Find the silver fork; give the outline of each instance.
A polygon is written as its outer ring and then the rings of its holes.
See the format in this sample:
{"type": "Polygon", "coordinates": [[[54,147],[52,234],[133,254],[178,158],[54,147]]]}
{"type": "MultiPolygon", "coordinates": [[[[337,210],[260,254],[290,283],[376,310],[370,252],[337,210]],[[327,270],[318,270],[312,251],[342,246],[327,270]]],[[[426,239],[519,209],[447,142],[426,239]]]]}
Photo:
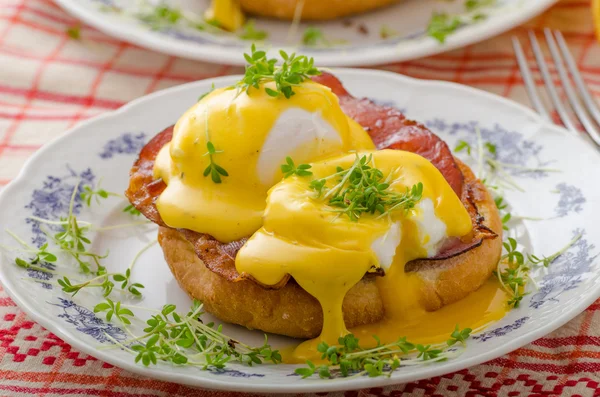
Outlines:
{"type": "MultiPolygon", "coordinates": [[[[594,99],[587,88],[583,79],[560,31],[552,31],[547,28],[543,32],[562,85],[570,105],[586,132],[595,143],[600,146],[600,131],[590,117],[600,126],[600,110],[594,99]],[[578,91],[578,95],[572,84],[568,72],[572,76],[578,91]],[[565,60],[568,70],[565,68],[565,60]],[[586,107],[582,105],[581,100],[586,107]]],[[[549,97],[561,120],[567,128],[575,133],[579,132],[565,105],[560,99],[542,52],[534,32],[529,31],[529,39],[549,97]]],[[[521,73],[530,99],[536,111],[548,121],[552,121],[549,113],[540,100],[536,86],[519,40],[513,36],[513,46],[521,73]]]]}

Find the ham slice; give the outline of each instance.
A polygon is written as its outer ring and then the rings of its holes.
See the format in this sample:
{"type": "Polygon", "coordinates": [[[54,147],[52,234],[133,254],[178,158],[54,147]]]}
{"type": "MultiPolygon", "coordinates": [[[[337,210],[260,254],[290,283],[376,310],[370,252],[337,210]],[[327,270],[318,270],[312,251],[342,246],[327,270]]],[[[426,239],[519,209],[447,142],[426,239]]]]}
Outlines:
{"type": "MultiPolygon", "coordinates": [[[[452,238],[447,240],[435,257],[428,259],[440,260],[455,256],[479,246],[485,238],[495,238],[496,234],[484,225],[484,219],[480,216],[475,204],[473,188],[466,182],[447,144],[423,125],[407,119],[400,111],[391,107],[379,105],[367,99],[360,99],[352,97],[337,78],[330,74],[324,74],[314,78],[315,81],[327,86],[339,97],[343,111],[367,130],[378,149],[393,149],[410,151],[421,155],[431,161],[440,171],[453,189],[461,199],[471,217],[473,224],[473,232],[462,238],[452,238]]],[[[142,150],[130,173],[130,182],[126,195],[132,204],[148,219],[161,226],[168,227],[163,221],[155,205],[156,200],[166,187],[165,183],[160,179],[156,180],[153,176],[154,162],[161,148],[172,139],[173,125],[156,135],[142,150]]],[[[247,277],[239,274],[235,267],[235,256],[247,239],[223,244],[209,235],[179,228],[180,233],[192,244],[197,255],[210,270],[231,281],[238,281],[247,277]]],[[[264,286],[270,288],[282,288],[289,279],[289,275],[274,286],[264,286]]]]}

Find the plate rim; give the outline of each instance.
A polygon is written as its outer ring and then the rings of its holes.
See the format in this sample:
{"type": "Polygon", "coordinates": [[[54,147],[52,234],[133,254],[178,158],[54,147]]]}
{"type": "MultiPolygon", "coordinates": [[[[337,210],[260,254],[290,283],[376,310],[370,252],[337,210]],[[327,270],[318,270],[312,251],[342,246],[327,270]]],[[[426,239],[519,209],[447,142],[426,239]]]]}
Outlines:
{"type": "MultiPolygon", "coordinates": [[[[387,47],[385,51],[371,53],[372,59],[365,62],[365,55],[350,57],[346,51],[337,51],[330,55],[324,52],[313,53],[308,47],[301,50],[307,55],[314,56],[320,65],[340,67],[370,66],[411,60],[438,54],[481,42],[505,32],[528,21],[556,4],[560,0],[536,0],[540,2],[522,12],[513,12],[510,19],[500,18],[491,24],[484,23],[471,25],[467,31],[459,31],[448,37],[445,43],[441,44],[433,39],[428,39],[417,48],[403,52],[397,50],[397,45],[387,47]]],[[[144,31],[140,28],[126,24],[111,23],[109,18],[97,18],[99,11],[90,9],[76,0],[54,0],[61,8],[89,25],[110,36],[142,47],[168,55],[216,64],[225,64],[239,66],[245,66],[245,61],[237,46],[234,53],[230,49],[213,46],[209,50],[204,49],[202,45],[177,41],[159,36],[150,31],[144,31]]],[[[521,7],[526,7],[527,1],[522,0],[521,7]]],[[[252,42],[248,42],[248,50],[252,42]]]]}
{"type": "MultiPolygon", "coordinates": [[[[464,360],[451,360],[442,365],[432,365],[429,370],[420,375],[403,378],[402,373],[391,378],[346,379],[342,378],[324,382],[317,380],[308,380],[304,383],[286,384],[257,384],[249,380],[242,382],[232,382],[225,380],[197,377],[174,372],[165,372],[155,367],[144,367],[134,363],[133,359],[129,361],[113,358],[108,351],[104,352],[80,339],[71,337],[55,319],[37,310],[20,297],[17,287],[11,283],[6,271],[0,261],[0,283],[11,298],[30,318],[80,351],[116,366],[140,375],[164,381],[217,390],[255,392],[323,392],[349,390],[360,388],[388,386],[443,375],[471,367],[504,355],[548,334],[574,318],[600,297],[600,283],[586,299],[579,300],[568,313],[528,333],[514,338],[502,346],[464,360]]],[[[169,95],[211,82],[217,84],[240,76],[232,75],[200,80],[165,89],[136,99],[116,110],[110,111],[82,122],[44,145],[27,160],[18,174],[0,193],[0,203],[24,183],[29,170],[41,155],[71,136],[85,130],[91,124],[101,122],[107,119],[115,119],[143,104],[165,95],[169,95]]],[[[581,136],[572,133],[545,120],[531,109],[519,103],[489,92],[452,82],[433,80],[422,80],[387,71],[344,68],[335,68],[333,72],[341,75],[342,79],[353,75],[372,76],[376,78],[393,78],[402,82],[418,86],[442,86],[495,100],[525,114],[542,127],[551,129],[568,139],[579,139],[583,145],[590,146],[581,136]]],[[[589,150],[600,156],[591,146],[589,150]]]]}

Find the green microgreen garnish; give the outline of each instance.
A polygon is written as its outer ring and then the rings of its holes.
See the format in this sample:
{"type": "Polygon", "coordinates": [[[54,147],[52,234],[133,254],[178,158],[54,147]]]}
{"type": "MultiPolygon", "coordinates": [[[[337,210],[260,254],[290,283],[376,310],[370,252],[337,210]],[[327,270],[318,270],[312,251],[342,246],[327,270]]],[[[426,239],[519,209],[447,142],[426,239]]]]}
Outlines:
{"type": "Polygon", "coordinates": [[[496,4],[496,0],[465,0],[464,5],[467,12],[460,14],[452,15],[442,12],[433,12],[427,28],[427,34],[441,43],[445,42],[448,36],[454,33],[463,25],[476,23],[488,17],[488,16],[479,9],[496,4]]]}
{"type": "Polygon", "coordinates": [[[579,234],[572,239],[567,245],[555,253],[547,257],[540,258],[532,254],[525,254],[518,249],[518,244],[516,239],[510,237],[502,244],[505,252],[498,264],[495,274],[503,288],[509,293],[508,306],[512,308],[518,307],[523,298],[528,294],[524,289],[528,279],[535,282],[530,273],[533,266],[538,266],[547,267],[555,260],[577,242],[583,236],[579,234]]]}
{"type": "MultiPolygon", "coordinates": [[[[162,361],[171,362],[175,364],[196,366],[202,369],[215,368],[224,368],[230,361],[236,361],[248,365],[261,364],[265,362],[280,363],[282,359],[280,353],[268,344],[266,334],[264,345],[257,347],[252,347],[223,334],[221,325],[216,326],[212,323],[205,324],[200,317],[204,314],[202,302],[195,300],[189,312],[185,315],[177,312],[175,305],[168,304],[146,321],[147,327],[143,329],[144,334],[140,336],[133,336],[131,340],[121,342],[111,338],[116,345],[135,355],[135,362],[140,362],[146,366],[162,361]]],[[[130,322],[129,318],[134,314],[118,302],[111,302],[107,301],[96,306],[95,312],[107,311],[107,317],[111,310],[117,320],[126,327],[130,322]]]]}
{"type": "Polygon", "coordinates": [[[450,338],[446,342],[448,346],[452,346],[456,344],[457,343],[461,343],[463,346],[466,345],[466,341],[470,336],[472,329],[470,328],[460,329],[458,323],[455,327],[455,330],[451,333],[450,338]]]}
{"type": "Polygon", "coordinates": [[[209,165],[205,169],[203,173],[205,177],[210,174],[213,182],[218,184],[222,182],[221,176],[229,176],[226,170],[214,162],[213,155],[223,152],[216,149],[211,141],[207,141],[206,148],[207,146],[207,152],[203,155],[209,157],[209,165]]]}
{"type": "MultiPolygon", "coordinates": [[[[202,16],[174,7],[170,7],[163,2],[157,5],[150,4],[149,2],[144,2],[141,7],[137,7],[132,16],[134,16],[154,30],[163,30],[177,26],[183,26],[200,31],[207,31],[219,35],[231,35],[220,27],[217,21],[206,21],[202,16]]],[[[111,11],[122,12],[125,10],[116,8],[114,9],[106,9],[106,11],[111,11]]]]}
{"type": "Polygon", "coordinates": [[[386,25],[382,25],[380,28],[380,33],[379,31],[380,38],[385,39],[398,35],[398,32],[392,29],[388,26],[386,25]]]}
{"type": "Polygon", "coordinates": [[[459,140],[453,150],[458,153],[463,152],[469,156],[473,156],[477,162],[476,174],[484,183],[488,187],[494,190],[501,188],[509,188],[524,192],[524,188],[517,184],[508,171],[509,170],[515,170],[525,172],[561,172],[557,169],[540,167],[530,167],[498,161],[498,150],[497,145],[490,142],[483,141],[479,128],[475,128],[477,141],[474,145],[464,140],[459,140]]]}
{"type": "Polygon", "coordinates": [[[244,77],[235,86],[241,91],[249,92],[250,88],[254,88],[259,89],[262,84],[273,81],[277,85],[275,89],[264,87],[267,94],[273,97],[277,97],[282,95],[286,98],[290,98],[294,93],[293,88],[308,79],[312,76],[319,75],[320,71],[314,66],[314,59],[302,55],[298,56],[294,53],[288,55],[284,50],[279,52],[283,60],[282,65],[277,65],[277,58],[268,59],[265,51],[257,51],[254,43],[251,48],[251,54],[243,54],[248,64],[246,68],[244,77]]]}
{"type": "Polygon", "coordinates": [[[357,221],[363,213],[378,214],[383,216],[394,211],[402,210],[406,211],[414,207],[417,202],[422,198],[423,186],[420,182],[408,189],[403,193],[398,193],[389,189],[391,184],[392,172],[385,178],[382,171],[372,166],[372,154],[368,155],[357,156],[352,166],[345,170],[339,166],[336,173],[326,178],[311,181],[309,187],[317,192],[317,197],[329,198],[328,205],[337,208],[332,211],[347,215],[352,221],[357,221]],[[337,184],[324,192],[327,188],[326,181],[332,178],[337,178],[337,184]]]}
{"type": "Polygon", "coordinates": [[[134,216],[138,216],[141,215],[141,212],[135,208],[132,204],[130,204],[123,208],[122,212],[127,213],[134,216]]]}
{"type": "Polygon", "coordinates": [[[244,40],[250,40],[259,41],[264,40],[268,37],[268,33],[266,31],[257,29],[255,25],[255,20],[248,20],[242,28],[242,32],[237,36],[244,40]]]}
{"type": "Polygon", "coordinates": [[[130,309],[122,307],[120,301],[114,302],[110,299],[107,298],[105,301],[98,304],[93,309],[94,313],[106,312],[105,316],[108,321],[111,321],[113,315],[123,324],[128,325],[132,323],[128,317],[134,317],[134,313],[130,309]]]}
{"type": "MultiPolygon", "coordinates": [[[[264,345],[257,347],[252,347],[224,335],[221,326],[215,326],[211,323],[205,325],[200,318],[203,313],[203,305],[197,301],[186,315],[178,314],[174,305],[166,305],[148,320],[141,336],[134,336],[129,327],[136,314],[130,309],[139,307],[125,305],[120,301],[109,298],[110,294],[117,289],[136,297],[141,295],[140,290],[144,285],[131,281],[132,269],[139,257],[157,241],[153,241],[138,252],[127,269],[121,273],[116,272],[110,273],[98,261],[94,270],[91,263],[85,263],[85,267],[81,267],[86,258],[91,257],[98,259],[105,258],[87,251],[87,245],[92,244],[86,234],[92,226],[89,222],[78,221],[72,212],[79,187],[75,186],[70,202],[68,216],[57,222],[35,217],[31,219],[53,227],[60,227],[64,229],[53,235],[46,233],[58,252],[54,253],[50,244],[43,244],[37,249],[32,247],[13,233],[6,231],[21,245],[18,250],[32,255],[33,259],[27,260],[18,257],[14,260],[16,265],[25,269],[60,275],[57,283],[65,293],[75,296],[82,290],[96,288],[102,291],[105,300],[94,306],[94,313],[103,313],[107,321],[117,321],[132,336],[131,340],[120,342],[105,334],[117,346],[136,355],[134,360],[145,365],[156,364],[159,360],[181,365],[193,365],[203,369],[214,368],[224,368],[229,361],[236,361],[249,365],[271,362],[276,363],[281,362],[281,355],[267,344],[266,336],[264,345]],[[89,279],[79,282],[59,271],[40,266],[47,262],[58,264],[58,254],[76,257],[82,273],[94,275],[89,279]]],[[[147,311],[155,309],[139,308],[147,311]]]]}
{"type": "Polygon", "coordinates": [[[513,238],[508,238],[508,241],[504,242],[503,246],[506,253],[502,258],[498,265],[498,269],[495,273],[504,289],[510,294],[507,303],[509,307],[517,308],[522,300],[528,293],[523,291],[530,269],[525,262],[523,254],[517,250],[517,241],[513,238]],[[506,261],[506,265],[504,270],[500,271],[500,264],[506,261]]]}
{"type": "Polygon", "coordinates": [[[578,234],[566,245],[558,251],[551,255],[546,257],[547,256],[537,257],[536,255],[530,254],[526,255],[529,262],[535,265],[541,265],[546,268],[555,260],[561,255],[563,254],[581,238],[583,234],[578,234]]]}
{"type": "Polygon", "coordinates": [[[199,95],[198,101],[200,101],[215,90],[215,85],[213,82],[211,85],[211,89],[200,96],[199,95]]]}
{"type": "MultiPolygon", "coordinates": [[[[211,180],[215,183],[218,184],[222,183],[222,176],[225,177],[229,176],[228,172],[222,167],[217,164],[214,159],[214,155],[224,152],[221,150],[217,150],[213,144],[210,139],[210,133],[208,123],[208,107],[205,113],[205,126],[206,144],[207,152],[202,156],[208,156],[209,160],[209,164],[205,169],[203,173],[203,177],[211,176],[211,180]]],[[[183,178],[183,172],[180,177],[183,178]]]]}
{"type": "Polygon", "coordinates": [[[455,152],[459,152],[466,151],[468,155],[471,155],[471,145],[467,142],[463,140],[459,140],[456,146],[455,147],[455,152]]]}
{"type": "Polygon", "coordinates": [[[473,11],[479,8],[496,4],[497,0],[465,0],[464,5],[468,12],[469,11],[473,11]]]}
{"type": "MultiPolygon", "coordinates": [[[[32,247],[16,235],[7,230],[8,234],[22,246],[19,250],[33,256],[30,260],[17,257],[15,261],[17,266],[42,272],[61,275],[57,282],[63,291],[73,296],[85,288],[100,288],[105,298],[111,294],[115,286],[115,282],[120,284],[120,290],[135,296],[141,296],[140,289],[145,288],[142,284],[131,281],[131,269],[138,257],[137,255],[128,269],[123,273],[114,272],[109,274],[101,263],[109,254],[101,255],[89,251],[87,246],[92,244],[87,234],[91,228],[91,223],[83,221],[78,221],[73,212],[74,203],[79,189],[78,184],[74,189],[70,200],[68,216],[56,221],[52,221],[32,216],[31,220],[62,229],[54,234],[50,233],[41,226],[40,228],[54,245],[52,249],[49,243],[45,243],[36,249],[32,247]],[[72,281],[72,277],[39,265],[46,263],[57,264],[59,255],[65,255],[72,258],[78,266],[81,273],[95,276],[85,281],[79,282],[72,281]]],[[[90,205],[93,197],[107,199],[110,195],[119,196],[100,189],[94,189],[84,186],[79,196],[84,203],[90,205]]],[[[114,225],[105,229],[121,227],[122,225],[114,225]]],[[[136,224],[129,224],[124,226],[131,226],[136,224]]]]}
{"type": "Polygon", "coordinates": [[[164,4],[160,4],[139,14],[139,18],[153,29],[155,30],[159,30],[176,24],[182,20],[183,16],[182,12],[177,8],[170,7],[164,4]]]}
{"type": "Polygon", "coordinates": [[[315,46],[321,43],[322,44],[327,45],[329,44],[325,37],[325,36],[321,29],[313,26],[308,26],[304,32],[302,38],[302,43],[307,46],[315,46]]]}
{"type": "Polygon", "coordinates": [[[427,34],[441,43],[444,43],[449,35],[455,32],[461,24],[460,18],[443,13],[433,13],[431,18],[427,27],[427,34]]]}
{"type": "Polygon", "coordinates": [[[58,284],[61,286],[63,291],[74,296],[80,291],[85,288],[92,288],[96,287],[101,288],[104,297],[110,296],[115,286],[114,282],[121,283],[120,290],[129,292],[134,296],[141,296],[140,288],[145,288],[141,283],[132,283],[130,279],[131,277],[131,270],[127,269],[125,273],[107,273],[105,269],[101,268],[96,272],[97,276],[84,282],[76,284],[72,284],[71,280],[66,276],[58,280],[58,284]]]}
{"type": "Polygon", "coordinates": [[[324,179],[316,179],[312,181],[311,181],[309,185],[309,188],[315,190],[317,193],[317,198],[321,197],[326,186],[326,182],[328,182],[324,179]]]}
{"type": "Polygon", "coordinates": [[[325,342],[319,342],[317,349],[321,354],[321,359],[326,360],[326,364],[316,365],[310,361],[306,362],[307,367],[298,368],[294,371],[304,379],[316,374],[321,378],[330,378],[334,372],[339,373],[342,377],[368,375],[369,377],[388,376],[402,364],[411,364],[426,361],[443,361],[459,353],[447,350],[458,342],[464,344],[470,335],[472,329],[466,328],[462,330],[457,325],[449,340],[445,344],[425,345],[410,343],[405,337],[399,338],[396,342],[383,345],[375,335],[374,337],[377,343],[376,347],[368,349],[361,348],[358,340],[352,333],[338,339],[338,345],[329,345],[325,342]]]}
{"type": "Polygon", "coordinates": [[[23,251],[33,254],[33,258],[27,261],[21,258],[16,258],[16,264],[21,267],[26,268],[31,268],[36,265],[42,262],[53,263],[57,261],[57,256],[54,254],[48,251],[48,243],[45,243],[38,248],[34,248],[26,243],[13,233],[7,230],[6,232],[21,245],[23,251]]]}
{"type": "Polygon", "coordinates": [[[484,145],[489,154],[495,157],[497,153],[497,147],[496,145],[489,142],[485,142],[484,145]]]}
{"type": "Polygon", "coordinates": [[[305,30],[302,36],[302,44],[309,47],[314,47],[318,46],[323,47],[330,47],[339,44],[346,44],[348,40],[340,39],[330,39],[326,37],[322,30],[314,26],[308,26],[305,30]]]}
{"type": "Polygon", "coordinates": [[[284,178],[287,178],[293,175],[304,176],[308,176],[312,175],[312,171],[308,171],[312,166],[308,164],[299,164],[297,167],[290,156],[286,156],[286,164],[282,164],[280,167],[284,178]]]}
{"type": "Polygon", "coordinates": [[[89,185],[83,185],[82,188],[83,191],[80,193],[80,197],[84,204],[91,208],[93,198],[97,204],[100,204],[101,199],[106,199],[110,196],[122,197],[120,195],[115,193],[109,192],[104,189],[100,188],[100,181],[95,188],[89,185]]]}
{"type": "MultiPolygon", "coordinates": [[[[525,191],[511,177],[505,169],[515,169],[523,171],[540,172],[559,172],[559,170],[544,168],[530,168],[498,161],[498,146],[492,143],[483,141],[480,130],[476,127],[476,145],[472,145],[467,141],[459,140],[455,148],[455,152],[464,152],[470,157],[476,158],[478,165],[478,175],[486,186],[491,189],[494,196],[494,202],[499,211],[503,230],[509,231],[511,221],[518,219],[540,220],[541,218],[514,216],[509,211],[509,205],[498,191],[505,187],[525,191]],[[492,185],[488,178],[493,179],[496,184],[492,185]],[[486,178],[482,177],[485,172],[486,178]]],[[[509,307],[516,308],[527,294],[524,290],[529,279],[537,285],[530,273],[533,268],[541,265],[546,267],[576,242],[582,236],[577,236],[564,248],[551,256],[540,258],[532,254],[525,254],[518,249],[518,244],[516,239],[509,237],[503,243],[504,252],[498,264],[495,274],[502,286],[509,295],[507,303],[509,307]]]]}
{"type": "MultiPolygon", "coordinates": [[[[97,204],[101,204],[101,200],[106,199],[110,197],[120,197],[125,198],[121,195],[113,192],[106,191],[105,189],[100,188],[100,181],[95,188],[89,185],[82,185],[82,191],[79,196],[83,202],[86,206],[91,207],[93,199],[97,204]]],[[[122,211],[131,215],[136,216],[141,214],[132,204],[128,204],[122,211]]]]}
{"type": "Polygon", "coordinates": [[[503,210],[507,208],[508,204],[504,202],[504,198],[501,196],[496,196],[494,199],[496,206],[498,210],[503,210]]]}
{"type": "Polygon", "coordinates": [[[508,231],[509,229],[508,224],[512,217],[512,214],[510,213],[506,213],[502,216],[501,220],[502,224],[503,231],[504,230],[508,231]]]}

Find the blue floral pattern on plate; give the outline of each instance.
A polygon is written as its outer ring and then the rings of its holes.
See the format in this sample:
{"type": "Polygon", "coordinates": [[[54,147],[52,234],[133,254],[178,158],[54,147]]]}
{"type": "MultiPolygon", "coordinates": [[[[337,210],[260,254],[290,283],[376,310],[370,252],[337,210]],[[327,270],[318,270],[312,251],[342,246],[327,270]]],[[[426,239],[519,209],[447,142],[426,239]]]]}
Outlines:
{"type": "MultiPolygon", "coordinates": [[[[599,255],[591,253],[595,250],[595,245],[590,243],[583,236],[566,252],[558,257],[551,265],[553,271],[544,277],[539,290],[532,297],[529,304],[531,308],[538,309],[550,301],[557,301],[562,292],[568,291],[576,288],[578,284],[582,282],[583,278],[591,269],[591,266],[599,255]]],[[[583,230],[576,230],[572,232],[574,237],[580,234],[585,234],[583,230]]]]}
{"type": "MultiPolygon", "coordinates": [[[[53,289],[53,285],[46,281],[53,279],[54,275],[51,273],[33,269],[27,269],[27,273],[29,277],[38,281],[43,288],[48,289],[53,289]]],[[[51,263],[43,262],[38,262],[37,266],[53,271],[56,269],[56,265],[51,263]]]]}
{"type": "Polygon", "coordinates": [[[560,196],[555,212],[558,217],[564,217],[572,213],[580,213],[583,209],[583,205],[587,202],[581,190],[575,186],[565,183],[561,183],[556,186],[556,191],[560,196]]]}
{"type": "MultiPolygon", "coordinates": [[[[68,215],[70,200],[76,185],[78,184],[78,194],[76,194],[73,210],[73,214],[79,214],[82,207],[82,203],[79,195],[85,185],[93,185],[95,180],[95,176],[89,167],[78,173],[68,165],[66,165],[67,173],[61,176],[47,176],[41,188],[34,190],[31,196],[31,201],[24,207],[31,210],[33,216],[49,220],[58,220],[62,216],[68,215]]],[[[39,247],[46,242],[46,236],[40,227],[40,222],[27,218],[26,223],[30,224],[33,236],[31,241],[34,245],[39,247]]]]}
{"type": "Polygon", "coordinates": [[[90,310],[73,302],[72,300],[64,299],[59,297],[57,303],[48,302],[49,304],[63,308],[63,313],[58,316],[63,319],[68,323],[76,327],[77,330],[92,337],[101,343],[113,342],[107,335],[118,341],[122,341],[126,339],[127,335],[122,329],[104,321],[99,318],[90,310]]]}
{"type": "MultiPolygon", "coordinates": [[[[511,131],[497,123],[491,128],[480,126],[477,121],[471,121],[466,123],[456,122],[449,122],[440,118],[436,118],[426,122],[425,125],[433,131],[437,133],[441,132],[453,136],[457,136],[471,145],[475,147],[477,143],[476,132],[479,128],[483,142],[488,142],[496,146],[497,150],[497,160],[502,163],[513,164],[522,167],[527,167],[530,160],[532,159],[536,160],[535,168],[547,167],[552,162],[540,160],[540,156],[543,146],[531,140],[525,139],[522,133],[515,131],[511,131]]],[[[516,168],[510,168],[506,170],[514,176],[528,177],[537,179],[549,176],[547,171],[533,171],[523,170],[516,168]]]]}
{"type": "Polygon", "coordinates": [[[510,324],[487,331],[480,333],[472,337],[472,339],[477,340],[481,342],[486,342],[486,341],[496,337],[503,336],[513,331],[518,329],[530,319],[530,317],[522,317],[510,324]]]}
{"type": "Polygon", "coordinates": [[[144,132],[136,133],[131,133],[127,132],[115,139],[108,141],[105,145],[103,149],[99,154],[100,157],[104,159],[109,159],[118,154],[139,154],[139,152],[146,143],[146,135],[144,132]]]}

